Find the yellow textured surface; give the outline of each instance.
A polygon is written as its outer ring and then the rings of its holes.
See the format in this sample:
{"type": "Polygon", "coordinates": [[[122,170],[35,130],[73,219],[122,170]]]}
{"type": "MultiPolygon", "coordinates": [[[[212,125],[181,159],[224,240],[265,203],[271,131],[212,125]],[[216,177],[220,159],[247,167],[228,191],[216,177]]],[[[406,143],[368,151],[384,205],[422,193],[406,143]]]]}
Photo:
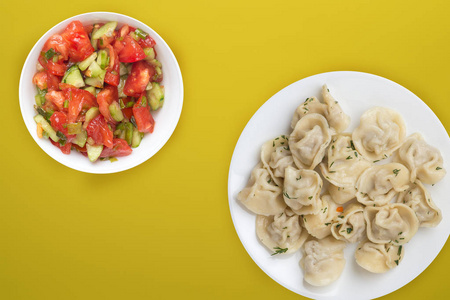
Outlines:
{"type": "MultiPolygon", "coordinates": [[[[268,277],[249,257],[235,233],[228,208],[227,181],[230,159],[239,135],[254,112],[270,97],[284,87],[307,76],[328,71],[351,70],[373,73],[390,79],[406,87],[426,102],[449,131],[450,127],[449,86],[450,80],[450,2],[445,0],[418,1],[366,0],[340,1],[332,0],[296,1],[210,1],[202,0],[180,1],[89,1],[79,0],[62,2],[34,1],[1,1],[0,6],[2,118],[2,137],[0,141],[0,299],[302,299],[268,277]],[[56,162],[42,151],[28,133],[19,111],[18,86],[21,69],[31,47],[52,26],[71,16],[90,11],[109,11],[122,13],[141,20],[157,31],[170,45],[180,64],[185,86],[184,106],[180,121],[172,137],[159,153],[140,166],[118,174],[106,175],[91,175],[72,170],[56,162]]],[[[443,299],[450,290],[447,277],[450,264],[450,249],[448,243],[428,269],[406,286],[382,299],[443,299]]]]}

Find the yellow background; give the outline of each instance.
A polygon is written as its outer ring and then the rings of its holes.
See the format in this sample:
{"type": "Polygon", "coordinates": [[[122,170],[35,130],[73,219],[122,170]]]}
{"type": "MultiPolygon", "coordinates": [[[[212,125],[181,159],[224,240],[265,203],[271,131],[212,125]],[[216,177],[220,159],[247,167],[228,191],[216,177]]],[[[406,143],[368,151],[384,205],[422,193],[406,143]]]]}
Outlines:
{"type": "MultiPolygon", "coordinates": [[[[4,1],[0,2],[1,107],[0,172],[0,299],[303,299],[266,276],[246,253],[234,230],[228,207],[227,180],[230,159],[239,135],[254,112],[277,91],[302,78],[327,71],[352,70],[373,73],[393,80],[411,90],[428,104],[449,131],[450,127],[449,87],[450,83],[450,1],[337,0],[283,1],[252,0],[128,1],[4,1]],[[159,153],[138,167],[113,175],[91,175],[69,169],[50,158],[35,143],[26,129],[19,110],[18,87],[21,68],[31,47],[48,29],[68,17],[91,11],[110,11],[126,14],[144,22],[158,32],[170,45],[180,64],[185,86],[184,106],[180,121],[172,137],[159,153]]],[[[450,248],[447,244],[432,265],[408,285],[382,299],[442,299],[450,290],[447,271],[450,264],[450,248]]]]}

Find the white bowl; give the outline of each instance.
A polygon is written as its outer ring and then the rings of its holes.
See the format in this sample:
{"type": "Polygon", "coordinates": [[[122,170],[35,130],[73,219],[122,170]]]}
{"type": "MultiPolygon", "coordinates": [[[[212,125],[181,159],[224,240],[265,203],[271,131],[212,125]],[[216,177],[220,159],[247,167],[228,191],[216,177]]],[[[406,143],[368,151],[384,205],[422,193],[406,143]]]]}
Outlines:
{"type": "Polygon", "coordinates": [[[145,24],[133,18],[120,14],[108,12],[94,12],[78,15],[67,19],[56,25],[44,34],[33,47],[26,60],[22,70],[19,87],[19,97],[21,112],[25,123],[31,135],[39,146],[50,156],[62,164],[73,169],[89,173],[111,173],[123,171],[136,166],[146,161],[159,151],[169,139],[175,129],[181,114],[184,93],[181,72],[176,59],[168,45],[155,31],[145,24]],[[33,76],[36,72],[36,64],[41,50],[47,40],[51,35],[62,32],[68,24],[75,20],[79,20],[85,25],[97,22],[117,21],[119,25],[126,24],[141,29],[150,34],[156,43],[155,49],[157,53],[157,59],[162,63],[163,77],[162,84],[165,88],[165,97],[164,106],[156,112],[152,114],[155,120],[155,128],[153,133],[145,135],[139,147],[134,148],[131,155],[124,157],[119,157],[117,161],[111,162],[107,160],[103,161],[90,162],[87,157],[75,151],[68,155],[64,154],[48,140],[37,136],[36,124],[33,118],[37,113],[34,109],[36,88],[32,81],[33,76]]]}

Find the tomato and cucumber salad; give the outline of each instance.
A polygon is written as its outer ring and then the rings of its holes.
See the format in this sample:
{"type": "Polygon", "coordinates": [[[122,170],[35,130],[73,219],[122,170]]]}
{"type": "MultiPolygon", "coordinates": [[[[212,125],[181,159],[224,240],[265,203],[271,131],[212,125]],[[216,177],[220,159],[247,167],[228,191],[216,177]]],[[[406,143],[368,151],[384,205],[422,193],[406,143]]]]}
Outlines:
{"type": "Polygon", "coordinates": [[[40,138],[47,138],[66,155],[75,150],[86,156],[93,162],[99,159],[109,159],[114,161],[116,157],[131,155],[133,148],[138,147],[145,133],[152,133],[156,125],[151,113],[161,108],[164,102],[164,88],[161,83],[163,76],[161,63],[157,60],[156,43],[146,31],[126,25],[119,27],[117,22],[111,22],[88,25],[84,25],[79,21],[72,21],[62,33],[51,36],[44,44],[37,63],[37,71],[33,78],[37,91],[35,98],[37,133],[40,138]]]}

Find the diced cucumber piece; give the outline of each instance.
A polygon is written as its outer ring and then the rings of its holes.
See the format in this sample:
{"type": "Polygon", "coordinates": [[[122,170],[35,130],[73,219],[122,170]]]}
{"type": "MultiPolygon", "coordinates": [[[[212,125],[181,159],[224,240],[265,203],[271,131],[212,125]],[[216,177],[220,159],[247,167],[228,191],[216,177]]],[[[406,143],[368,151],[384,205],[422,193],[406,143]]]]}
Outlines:
{"type": "Polygon", "coordinates": [[[82,123],[80,122],[76,122],[78,123],[71,123],[67,124],[67,126],[68,134],[71,135],[80,133],[82,130],[82,123]]]}
{"type": "Polygon", "coordinates": [[[113,119],[118,122],[122,121],[124,117],[122,111],[118,102],[117,101],[113,101],[109,106],[109,110],[113,119]]]}
{"type": "Polygon", "coordinates": [[[162,107],[164,103],[164,90],[158,83],[154,82],[153,84],[152,82],[152,89],[146,92],[149,99],[150,106],[152,110],[156,110],[162,107]]]}
{"type": "Polygon", "coordinates": [[[117,26],[117,22],[113,21],[107,23],[101,27],[91,35],[93,39],[98,39],[105,35],[109,37],[112,36],[112,35],[114,31],[117,26]]]}
{"type": "Polygon", "coordinates": [[[103,85],[104,81],[99,78],[96,77],[94,78],[87,77],[85,80],[85,83],[90,86],[99,88],[103,88],[103,85]]]}
{"type": "Polygon", "coordinates": [[[36,105],[41,106],[44,104],[45,104],[45,96],[39,95],[41,94],[36,94],[35,99],[36,105]]]}
{"type": "Polygon", "coordinates": [[[66,71],[62,79],[62,82],[65,83],[72,85],[78,88],[84,87],[85,85],[83,78],[79,69],[77,65],[73,65],[66,71]]]}
{"type": "Polygon", "coordinates": [[[98,24],[95,24],[91,34],[91,45],[93,46],[94,50],[98,50],[98,42],[97,44],[98,39],[94,39],[94,36],[100,27],[98,24]]]}
{"type": "Polygon", "coordinates": [[[124,63],[120,62],[120,69],[119,74],[120,76],[128,74],[128,70],[126,65],[124,63]]]}
{"type": "MultiPolygon", "coordinates": [[[[102,50],[98,51],[97,63],[100,67],[102,69],[106,69],[109,63],[109,58],[108,54],[106,50],[102,50]]],[[[93,76],[91,77],[95,77],[97,76],[93,76]]]]}
{"type": "Polygon", "coordinates": [[[145,48],[143,49],[146,56],[145,60],[151,60],[155,59],[155,52],[153,48],[145,48]]]}
{"type": "Polygon", "coordinates": [[[106,73],[106,71],[101,68],[99,64],[95,61],[93,61],[86,72],[86,75],[89,77],[94,78],[98,78],[102,81],[103,81],[106,73]]]}
{"type": "Polygon", "coordinates": [[[146,57],[146,61],[155,67],[157,67],[161,68],[162,66],[162,64],[156,59],[147,59],[146,57]]]}
{"type": "Polygon", "coordinates": [[[88,157],[91,162],[95,162],[99,157],[103,149],[103,145],[91,145],[88,143],[87,142],[86,146],[88,157]]]}
{"type": "Polygon", "coordinates": [[[118,138],[125,139],[125,132],[126,134],[125,127],[125,122],[121,122],[116,126],[116,130],[114,132],[114,136],[118,138]]]}
{"type": "Polygon", "coordinates": [[[78,64],[78,66],[81,71],[85,71],[97,57],[97,52],[93,52],[90,56],[78,64]]]}
{"type": "Polygon", "coordinates": [[[139,132],[137,128],[134,128],[132,138],[131,147],[135,148],[139,146],[144,135],[144,133],[139,132]]]}
{"type": "Polygon", "coordinates": [[[131,122],[127,122],[124,124],[125,130],[125,139],[130,146],[132,142],[134,128],[135,128],[131,122]]]}
{"type": "Polygon", "coordinates": [[[95,87],[93,86],[89,86],[83,89],[89,92],[95,96],[97,95],[97,91],[95,87]]]}
{"type": "Polygon", "coordinates": [[[39,114],[34,117],[35,122],[40,124],[44,130],[54,142],[58,142],[59,140],[59,136],[58,138],[57,133],[42,115],[39,114]]]}
{"type": "Polygon", "coordinates": [[[90,121],[96,117],[100,114],[99,109],[98,107],[91,107],[86,113],[85,118],[84,125],[83,123],[83,128],[87,128],[88,125],[90,121]]]}
{"type": "Polygon", "coordinates": [[[153,86],[151,80],[147,85],[145,89],[147,91],[151,90],[153,86]]]}
{"type": "Polygon", "coordinates": [[[84,147],[86,143],[87,139],[87,134],[86,130],[82,129],[76,136],[72,141],[72,142],[80,147],[84,147]]]}

